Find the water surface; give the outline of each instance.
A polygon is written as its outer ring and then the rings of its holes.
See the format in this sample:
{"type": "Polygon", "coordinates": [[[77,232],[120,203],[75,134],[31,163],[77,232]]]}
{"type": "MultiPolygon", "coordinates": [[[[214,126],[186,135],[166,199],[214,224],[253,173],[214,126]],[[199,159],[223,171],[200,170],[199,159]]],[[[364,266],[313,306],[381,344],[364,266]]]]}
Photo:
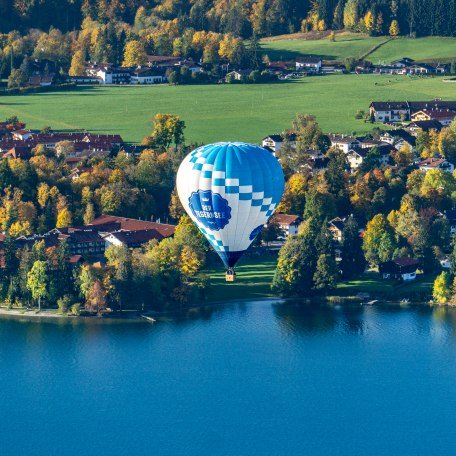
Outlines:
{"type": "Polygon", "coordinates": [[[30,454],[81,455],[302,455],[454,455],[456,451],[456,310],[423,308],[312,308],[270,301],[257,302],[196,310],[178,318],[166,318],[156,323],[108,321],[55,321],[33,322],[0,319],[0,450],[2,455],[30,454]]]}

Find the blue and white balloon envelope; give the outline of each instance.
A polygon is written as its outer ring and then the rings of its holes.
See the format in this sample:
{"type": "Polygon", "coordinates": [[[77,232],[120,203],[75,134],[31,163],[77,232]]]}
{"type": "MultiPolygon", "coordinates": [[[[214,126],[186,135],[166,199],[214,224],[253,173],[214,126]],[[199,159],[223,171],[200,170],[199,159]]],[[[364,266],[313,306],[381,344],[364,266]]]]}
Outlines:
{"type": "Polygon", "coordinates": [[[200,147],[188,154],[180,165],[177,175],[177,190],[182,205],[223,261],[227,267],[232,268],[250,245],[274,212],[281,199],[284,189],[284,177],[282,169],[276,157],[265,149],[255,145],[238,142],[221,142],[200,147]]]}

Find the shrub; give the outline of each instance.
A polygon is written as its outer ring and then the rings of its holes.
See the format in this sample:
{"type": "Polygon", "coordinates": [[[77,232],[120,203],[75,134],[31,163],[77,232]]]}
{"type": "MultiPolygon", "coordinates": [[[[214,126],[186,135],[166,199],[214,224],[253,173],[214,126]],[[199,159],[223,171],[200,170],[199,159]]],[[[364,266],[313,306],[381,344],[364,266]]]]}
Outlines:
{"type": "Polygon", "coordinates": [[[66,295],[57,300],[58,310],[60,314],[66,314],[71,304],[71,297],[67,295],[66,295]]]}
{"type": "Polygon", "coordinates": [[[75,304],[71,305],[70,310],[71,315],[78,316],[80,315],[81,311],[81,304],[79,303],[73,303],[75,304]]]}

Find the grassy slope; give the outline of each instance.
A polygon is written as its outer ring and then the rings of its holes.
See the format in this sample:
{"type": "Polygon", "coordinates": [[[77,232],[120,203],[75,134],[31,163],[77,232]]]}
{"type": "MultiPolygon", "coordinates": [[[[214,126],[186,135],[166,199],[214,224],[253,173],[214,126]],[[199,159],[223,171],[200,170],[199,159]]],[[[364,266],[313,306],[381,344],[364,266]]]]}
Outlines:
{"type": "Polygon", "coordinates": [[[393,60],[403,57],[409,57],[419,61],[443,61],[447,62],[456,59],[456,38],[436,37],[431,37],[412,39],[403,37],[389,42],[382,46],[367,58],[375,64],[385,62],[389,63],[393,60]]]}
{"type": "MultiPolygon", "coordinates": [[[[358,58],[379,44],[386,41],[389,37],[371,37],[360,35],[341,34],[337,36],[335,42],[331,42],[326,38],[314,40],[298,39],[278,39],[262,41],[262,49],[272,60],[282,58],[286,59],[304,55],[318,56],[326,60],[334,60],[341,61],[348,57],[358,58]]],[[[393,60],[406,56],[416,60],[433,61],[448,61],[456,57],[456,38],[431,37],[412,39],[402,37],[388,42],[369,55],[367,59],[376,64],[381,63],[388,63],[393,60]]]]}
{"type": "Polygon", "coordinates": [[[333,75],[329,76],[305,78],[299,81],[262,85],[148,86],[110,87],[82,87],[69,92],[57,92],[0,97],[0,119],[15,114],[32,128],[40,128],[45,125],[64,130],[85,129],[95,132],[119,133],[128,141],[139,142],[150,130],[150,119],[158,112],[179,114],[187,122],[186,141],[205,142],[228,140],[240,140],[257,142],[266,135],[288,128],[297,111],[314,114],[325,131],[348,133],[355,131],[359,133],[371,130],[371,125],[353,118],[358,109],[367,109],[371,100],[416,99],[429,100],[439,96],[445,99],[455,99],[456,91],[453,84],[442,83],[441,78],[425,79],[368,75],[333,75]]]}
{"type": "Polygon", "coordinates": [[[367,37],[360,35],[342,34],[344,35],[337,35],[336,42],[331,42],[326,38],[315,40],[298,39],[262,40],[262,50],[269,56],[271,60],[282,59],[292,59],[298,56],[306,55],[317,56],[327,60],[335,60],[340,61],[346,58],[351,57],[358,58],[380,43],[384,42],[388,38],[382,37],[367,37]]]}

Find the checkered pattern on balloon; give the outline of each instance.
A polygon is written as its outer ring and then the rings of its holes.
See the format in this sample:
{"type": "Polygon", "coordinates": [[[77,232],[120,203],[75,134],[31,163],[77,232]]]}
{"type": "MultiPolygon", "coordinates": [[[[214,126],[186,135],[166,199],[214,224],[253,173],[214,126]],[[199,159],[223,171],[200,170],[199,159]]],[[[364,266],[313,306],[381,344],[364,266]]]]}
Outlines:
{"type": "Polygon", "coordinates": [[[184,208],[228,267],[232,267],[253,241],[274,212],[282,196],[284,185],[283,172],[276,158],[269,152],[261,147],[243,143],[219,143],[203,146],[193,151],[184,159],[178,171],[177,184],[178,193],[184,208]]]}

